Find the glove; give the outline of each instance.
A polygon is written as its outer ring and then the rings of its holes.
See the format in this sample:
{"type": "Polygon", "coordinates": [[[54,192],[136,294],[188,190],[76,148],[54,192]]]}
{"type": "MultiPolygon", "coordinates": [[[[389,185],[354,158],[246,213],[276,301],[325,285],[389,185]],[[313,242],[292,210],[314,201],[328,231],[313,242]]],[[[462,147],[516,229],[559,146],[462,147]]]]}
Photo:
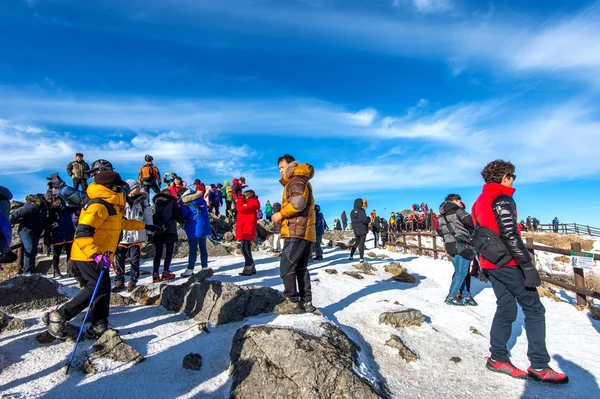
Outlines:
{"type": "Polygon", "coordinates": [[[530,262],[521,266],[523,272],[525,277],[525,281],[524,285],[528,288],[533,288],[537,287],[541,285],[541,278],[538,271],[530,262]]]}
{"type": "Polygon", "coordinates": [[[485,283],[489,282],[489,278],[488,277],[482,268],[479,272],[477,276],[477,277],[481,282],[485,283]]]}
{"type": "Polygon", "coordinates": [[[146,224],[145,229],[149,231],[155,235],[159,235],[163,233],[164,231],[164,229],[162,227],[149,224],[146,224]]]}
{"type": "Polygon", "coordinates": [[[107,270],[110,268],[111,260],[109,256],[101,254],[97,254],[94,258],[94,260],[98,265],[99,269],[102,269],[107,270]]]}

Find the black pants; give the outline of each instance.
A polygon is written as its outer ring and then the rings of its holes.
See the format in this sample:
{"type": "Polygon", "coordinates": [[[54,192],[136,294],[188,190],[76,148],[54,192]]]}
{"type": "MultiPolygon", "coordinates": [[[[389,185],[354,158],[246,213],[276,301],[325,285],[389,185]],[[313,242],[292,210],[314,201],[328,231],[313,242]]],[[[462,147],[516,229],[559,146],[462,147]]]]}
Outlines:
{"type": "Polygon", "coordinates": [[[382,247],[386,248],[385,247],[388,241],[388,236],[383,236],[382,234],[381,239],[382,247]]]}
{"type": "MultiPolygon", "coordinates": [[[[84,283],[84,287],[82,291],[68,302],[61,307],[58,311],[66,320],[70,320],[76,316],[87,307],[90,305],[91,298],[99,277],[100,273],[97,269],[97,262],[84,262],[74,261],[72,265],[73,274],[80,277],[80,281],[84,283]]],[[[111,286],[109,272],[107,269],[103,275],[98,288],[94,301],[91,305],[92,317],[92,324],[106,321],[109,315],[110,297],[110,290],[111,286]]]]}
{"type": "Polygon", "coordinates": [[[283,295],[293,301],[297,301],[298,297],[303,301],[312,301],[312,295],[310,277],[308,270],[308,263],[311,256],[312,247],[312,243],[303,239],[293,238],[286,238],[281,256],[280,267],[280,275],[283,280],[284,290],[283,295]]]}
{"type": "Polygon", "coordinates": [[[84,191],[86,191],[88,187],[88,184],[87,179],[79,178],[73,178],[73,189],[74,187],[77,191],[78,189],[78,187],[81,186],[81,190],[84,191]]]}
{"type": "Polygon", "coordinates": [[[52,262],[53,270],[57,272],[59,271],[59,267],[60,257],[64,248],[67,258],[67,262],[69,262],[70,258],[71,251],[73,243],[71,242],[72,243],[57,244],[53,245],[53,260],[52,262]]]}
{"type": "Polygon", "coordinates": [[[136,281],[139,279],[140,269],[141,243],[138,243],[127,246],[123,246],[119,245],[116,252],[116,276],[115,281],[124,281],[125,275],[125,261],[128,256],[131,264],[130,275],[131,279],[136,281]]]}
{"type": "Polygon", "coordinates": [[[150,184],[144,183],[143,186],[142,185],[144,191],[149,194],[151,189],[153,190],[155,194],[158,194],[160,191],[157,182],[152,183],[154,184],[150,184]]]}
{"type": "Polygon", "coordinates": [[[215,211],[215,215],[218,216],[219,216],[220,212],[219,214],[219,207],[218,205],[214,206],[216,205],[211,205],[209,208],[209,212],[210,214],[213,210],[215,211]]]}
{"type": "Polygon", "coordinates": [[[242,240],[241,243],[241,248],[245,261],[244,266],[250,266],[254,263],[252,253],[252,242],[247,240],[242,240]]]}
{"type": "Polygon", "coordinates": [[[375,231],[373,231],[374,239],[374,248],[378,248],[379,246],[379,233],[375,231]]]}
{"type": "Polygon", "coordinates": [[[156,251],[153,263],[153,274],[158,274],[163,253],[163,248],[166,247],[166,250],[164,264],[164,271],[169,271],[170,265],[173,257],[175,242],[166,242],[164,243],[155,243],[155,247],[156,251]]]}
{"type": "Polygon", "coordinates": [[[349,256],[353,257],[357,249],[358,248],[360,256],[360,260],[364,258],[366,235],[361,235],[356,237],[356,241],[354,245],[351,250],[351,255],[349,256]]]}
{"type": "Polygon", "coordinates": [[[499,269],[486,271],[497,299],[497,309],[493,320],[490,334],[491,356],[494,360],[504,362],[509,361],[509,353],[507,347],[512,331],[512,325],[517,316],[517,301],[521,307],[525,316],[525,328],[528,344],[528,350],[527,354],[533,368],[538,369],[547,369],[550,358],[546,348],[545,337],[546,333],[545,318],[545,309],[535,288],[530,289],[524,286],[524,275],[520,267],[506,267],[499,269]]]}

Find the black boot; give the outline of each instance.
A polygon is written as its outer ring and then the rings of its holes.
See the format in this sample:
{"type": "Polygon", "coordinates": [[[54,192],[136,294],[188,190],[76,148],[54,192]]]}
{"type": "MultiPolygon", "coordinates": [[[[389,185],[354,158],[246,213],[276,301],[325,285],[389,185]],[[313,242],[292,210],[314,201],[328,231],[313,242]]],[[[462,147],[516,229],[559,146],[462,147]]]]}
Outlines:
{"type": "Polygon", "coordinates": [[[252,264],[252,269],[251,273],[253,274],[257,274],[256,273],[255,263],[252,264]]]}
{"type": "Polygon", "coordinates": [[[108,322],[105,320],[103,320],[99,322],[90,326],[84,333],[85,337],[89,339],[97,339],[101,337],[109,328],[108,326],[108,322]]]}
{"type": "Polygon", "coordinates": [[[250,276],[256,273],[255,269],[253,264],[251,265],[244,265],[244,269],[243,270],[239,275],[244,276],[250,276]]]}

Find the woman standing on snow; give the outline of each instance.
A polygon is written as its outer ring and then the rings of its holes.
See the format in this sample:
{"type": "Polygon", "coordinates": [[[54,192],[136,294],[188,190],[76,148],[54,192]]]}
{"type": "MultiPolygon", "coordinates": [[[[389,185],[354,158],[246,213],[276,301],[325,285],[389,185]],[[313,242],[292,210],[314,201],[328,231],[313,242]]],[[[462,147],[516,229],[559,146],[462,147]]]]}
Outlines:
{"type": "Polygon", "coordinates": [[[253,242],[255,238],[257,229],[257,213],[260,209],[260,203],[257,196],[253,190],[247,190],[242,195],[237,198],[236,207],[237,212],[236,227],[236,240],[241,241],[243,255],[245,259],[244,268],[240,275],[247,276],[255,274],[256,270],[251,251],[253,242]]]}
{"type": "Polygon", "coordinates": [[[364,260],[364,254],[366,237],[369,230],[369,224],[370,220],[365,211],[368,204],[366,200],[365,200],[359,198],[354,201],[354,208],[351,214],[351,221],[356,240],[352,248],[349,260],[353,260],[353,256],[357,249],[359,250],[361,264],[364,260]]]}

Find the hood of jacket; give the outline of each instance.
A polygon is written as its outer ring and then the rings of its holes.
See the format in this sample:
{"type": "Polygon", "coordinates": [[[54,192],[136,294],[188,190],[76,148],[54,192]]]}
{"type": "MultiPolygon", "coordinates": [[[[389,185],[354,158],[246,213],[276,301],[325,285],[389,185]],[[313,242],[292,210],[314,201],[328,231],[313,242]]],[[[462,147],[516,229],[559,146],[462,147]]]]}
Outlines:
{"type": "Polygon", "coordinates": [[[281,184],[285,186],[289,182],[292,177],[296,176],[303,177],[309,180],[314,177],[314,167],[309,164],[299,164],[295,161],[288,165],[284,172],[284,176],[280,180],[281,184]]]}
{"type": "Polygon", "coordinates": [[[354,209],[363,209],[363,200],[362,198],[358,198],[354,200],[354,209]]]}
{"type": "Polygon", "coordinates": [[[224,187],[228,187],[232,185],[231,181],[227,180],[224,180],[224,187]]]}
{"type": "Polygon", "coordinates": [[[90,199],[94,199],[98,198],[103,200],[109,203],[117,206],[123,209],[125,202],[125,198],[123,193],[118,193],[104,186],[100,185],[96,183],[91,183],[88,187],[87,194],[90,199]]]}
{"type": "Polygon", "coordinates": [[[200,198],[203,198],[202,192],[201,191],[197,191],[193,193],[192,194],[186,195],[182,197],[182,201],[185,203],[190,203],[200,198]]]}
{"type": "Polygon", "coordinates": [[[9,189],[3,186],[0,186],[0,199],[10,200],[14,197],[13,196],[9,189]]]}
{"type": "Polygon", "coordinates": [[[131,205],[135,205],[144,202],[144,201],[149,199],[149,194],[146,193],[142,191],[134,196],[130,197],[127,198],[127,203],[128,201],[131,205]]]}
{"type": "Polygon", "coordinates": [[[41,206],[47,209],[48,207],[43,195],[44,194],[31,194],[26,197],[26,202],[32,204],[36,206],[41,206]]]}
{"type": "Polygon", "coordinates": [[[163,193],[162,192],[158,194],[157,194],[153,197],[152,202],[155,203],[160,200],[163,201],[169,200],[170,201],[174,201],[176,200],[172,195],[163,193]]]}
{"type": "Polygon", "coordinates": [[[454,203],[449,201],[444,201],[440,206],[440,215],[447,215],[451,212],[456,212],[456,210],[461,209],[461,207],[454,203]]]}

